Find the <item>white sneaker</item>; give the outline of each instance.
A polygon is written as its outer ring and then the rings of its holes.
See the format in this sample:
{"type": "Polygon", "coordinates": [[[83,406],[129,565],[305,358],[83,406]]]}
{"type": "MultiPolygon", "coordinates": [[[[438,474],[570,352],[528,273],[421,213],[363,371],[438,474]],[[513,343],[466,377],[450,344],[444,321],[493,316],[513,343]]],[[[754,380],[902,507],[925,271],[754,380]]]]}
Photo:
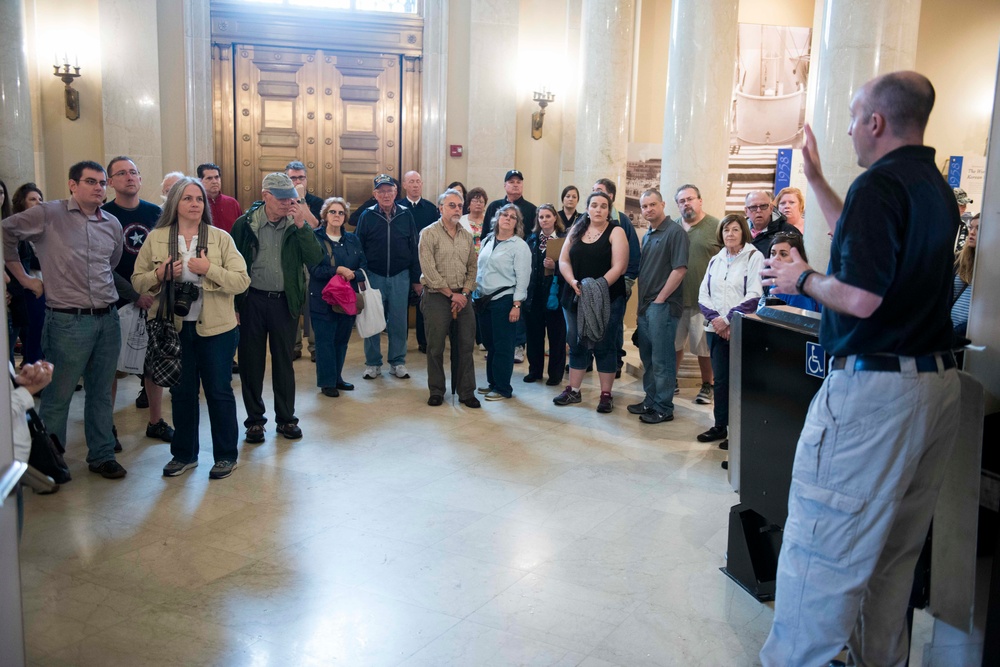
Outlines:
{"type": "Polygon", "coordinates": [[[410,377],[404,364],[399,365],[391,366],[391,373],[396,377],[402,379],[406,379],[410,378],[410,377]]]}
{"type": "Polygon", "coordinates": [[[478,346],[479,351],[484,352],[484,354],[487,350],[484,344],[480,343],[478,346]]]}
{"type": "Polygon", "coordinates": [[[381,366],[366,366],[366,369],[363,374],[363,378],[368,380],[377,378],[377,377],[381,376],[381,366]]]}
{"type": "Polygon", "coordinates": [[[516,346],[514,352],[514,363],[523,363],[525,358],[525,346],[516,346]]]}

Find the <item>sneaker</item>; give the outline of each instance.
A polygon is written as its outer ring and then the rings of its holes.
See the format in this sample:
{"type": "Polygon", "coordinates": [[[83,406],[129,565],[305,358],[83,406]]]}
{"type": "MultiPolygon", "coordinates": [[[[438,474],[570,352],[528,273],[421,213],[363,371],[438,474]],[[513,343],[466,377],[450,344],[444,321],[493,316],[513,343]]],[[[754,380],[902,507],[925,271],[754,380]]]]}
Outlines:
{"type": "Polygon", "coordinates": [[[278,424],[275,431],[287,439],[299,439],[303,437],[302,429],[295,423],[278,424]]]}
{"type": "Polygon", "coordinates": [[[175,458],[173,458],[169,463],[164,466],[162,473],[164,477],[175,477],[180,475],[189,470],[198,466],[198,462],[194,461],[189,463],[182,462],[175,458]]]}
{"type": "Polygon", "coordinates": [[[487,401],[495,401],[506,400],[512,397],[503,395],[495,391],[491,391],[491,392],[485,395],[484,398],[487,401]]]}
{"type": "Polygon", "coordinates": [[[601,392],[597,409],[597,412],[602,413],[611,413],[613,410],[613,399],[611,393],[607,392],[601,392]]]}
{"type": "Polygon", "coordinates": [[[246,443],[256,444],[264,442],[265,429],[263,425],[256,424],[247,428],[245,438],[246,443]]]}
{"type": "Polygon", "coordinates": [[[675,383],[674,394],[674,395],[678,395],[680,394],[680,390],[679,385],[675,383]]]}
{"type": "Polygon", "coordinates": [[[703,383],[699,392],[693,401],[698,404],[711,404],[713,399],[712,400],[713,389],[712,385],[708,383],[703,383]]]}
{"type": "Polygon", "coordinates": [[[484,354],[487,350],[484,344],[480,343],[478,346],[479,351],[484,352],[484,354]]]}
{"type": "Polygon", "coordinates": [[[363,378],[369,380],[374,379],[382,375],[380,366],[366,366],[366,369],[363,374],[363,378]]]}
{"type": "Polygon", "coordinates": [[[491,387],[487,386],[477,387],[477,392],[484,395],[490,393],[494,390],[491,387]]]}
{"type": "Polygon", "coordinates": [[[158,439],[168,443],[172,442],[172,439],[175,431],[161,418],[156,424],[148,423],[146,430],[146,436],[152,438],[158,439]]]}
{"type": "Polygon", "coordinates": [[[571,386],[567,386],[564,391],[553,399],[553,403],[560,406],[563,406],[576,403],[580,403],[582,399],[580,391],[576,391],[572,390],[571,386]]]}
{"type": "Polygon", "coordinates": [[[91,472],[96,473],[107,479],[119,479],[125,477],[127,472],[116,460],[110,460],[98,465],[89,465],[88,467],[91,472]]]}
{"type": "Polygon", "coordinates": [[[696,437],[699,442],[709,442],[726,439],[727,435],[727,427],[714,426],[696,437]]]}
{"type": "Polygon", "coordinates": [[[398,364],[400,365],[391,366],[391,373],[396,377],[400,379],[409,379],[410,377],[404,364],[398,364]]]}
{"type": "Polygon", "coordinates": [[[654,409],[640,416],[640,421],[647,424],[655,424],[672,421],[674,419],[673,415],[659,412],[654,409]]]}
{"type": "Polygon", "coordinates": [[[514,363],[517,364],[523,363],[525,358],[525,346],[516,346],[514,352],[514,363]]]}
{"type": "Polygon", "coordinates": [[[121,443],[118,437],[117,428],[113,424],[113,430],[112,428],[114,439],[114,452],[118,453],[122,452],[123,448],[121,443]]]}
{"type": "Polygon", "coordinates": [[[149,407],[149,402],[145,387],[141,387],[138,395],[135,400],[135,407],[139,409],[145,409],[149,407]]]}
{"type": "Polygon", "coordinates": [[[209,475],[209,479],[222,479],[230,476],[237,466],[237,461],[222,460],[215,463],[211,469],[209,475]]]}
{"type": "Polygon", "coordinates": [[[636,415],[641,415],[651,411],[652,409],[643,402],[628,405],[626,409],[627,409],[628,413],[636,415]]]}

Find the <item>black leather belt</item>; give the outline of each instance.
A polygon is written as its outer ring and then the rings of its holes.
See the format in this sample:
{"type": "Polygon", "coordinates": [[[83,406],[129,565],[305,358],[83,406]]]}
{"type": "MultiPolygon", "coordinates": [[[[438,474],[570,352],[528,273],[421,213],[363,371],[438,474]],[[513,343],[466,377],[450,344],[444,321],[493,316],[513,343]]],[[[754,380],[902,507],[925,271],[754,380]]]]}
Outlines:
{"type": "Polygon", "coordinates": [[[265,291],[250,287],[249,291],[262,296],[266,298],[273,299],[285,297],[285,292],[281,291],[265,291]]]}
{"type": "Polygon", "coordinates": [[[55,313],[75,315],[105,315],[111,313],[111,306],[107,306],[102,308],[55,308],[49,307],[48,310],[55,313]]]}
{"type": "MultiPolygon", "coordinates": [[[[854,371],[901,372],[900,357],[893,355],[861,354],[855,356],[854,371]]],[[[948,370],[956,367],[956,361],[952,351],[941,353],[914,357],[917,372],[938,372],[937,358],[941,359],[943,369],[948,370]]],[[[831,370],[843,370],[846,366],[848,357],[834,357],[831,366],[831,370]]]]}

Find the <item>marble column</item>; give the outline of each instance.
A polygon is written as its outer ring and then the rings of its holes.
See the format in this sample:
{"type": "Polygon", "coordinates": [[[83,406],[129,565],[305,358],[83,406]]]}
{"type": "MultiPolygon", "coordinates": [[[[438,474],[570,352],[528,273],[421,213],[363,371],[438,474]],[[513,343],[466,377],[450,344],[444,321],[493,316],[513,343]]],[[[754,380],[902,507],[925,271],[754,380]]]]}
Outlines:
{"type": "Polygon", "coordinates": [[[631,0],[583,0],[581,10],[580,81],[576,123],[575,180],[584,200],[594,182],[600,178],[610,178],[618,184],[619,196],[616,208],[623,209],[624,201],[630,101],[629,88],[632,66],[635,3],[631,0]]]}
{"type": "Polygon", "coordinates": [[[0,117],[3,121],[0,125],[0,177],[6,184],[10,195],[24,182],[36,180],[32,129],[32,117],[27,73],[22,2],[14,0],[0,2],[0,63],[4,63],[0,70],[0,117]]]}
{"type": "MultiPolygon", "coordinates": [[[[577,58],[568,58],[562,84],[564,109],[562,119],[562,134],[560,164],[560,189],[573,183],[580,187],[575,181],[576,137],[578,101],[580,84],[580,64],[577,58]]],[[[568,54],[580,53],[581,32],[580,27],[582,0],[568,0],[566,8],[566,28],[565,51],[568,54]]],[[[557,207],[561,207],[561,202],[554,202],[557,207]]]]}
{"type": "MultiPolygon", "coordinates": [[[[816,138],[825,176],[837,193],[844,197],[853,179],[861,172],[848,131],[849,124],[849,106],[853,96],[864,83],[878,75],[915,67],[921,0],[887,0],[878,4],[863,0],[840,0],[825,2],[817,0],[817,12],[822,12],[822,26],[813,39],[813,66],[809,75],[815,79],[815,94],[812,106],[811,125],[816,138]]],[[[809,212],[810,219],[805,228],[805,246],[813,267],[826,268],[829,258],[828,227],[820,216],[818,207],[812,207],[809,212]]],[[[813,193],[807,193],[807,204],[813,193]]]]}
{"type": "MultiPolygon", "coordinates": [[[[705,212],[721,218],[725,208],[731,125],[731,103],[737,51],[738,0],[674,0],[671,21],[671,36],[662,148],[661,191],[665,199],[671,199],[678,186],[691,182],[700,188],[705,212]]],[[[674,206],[672,216],[677,214],[674,206]]]]}
{"type": "Polygon", "coordinates": [[[104,163],[118,155],[127,155],[135,161],[143,175],[143,189],[139,196],[155,203],[159,198],[159,184],[162,178],[162,160],[159,61],[157,47],[158,39],[156,22],[148,19],[156,16],[156,0],[103,0],[99,5],[99,18],[101,34],[101,89],[103,120],[104,163]]]}
{"type": "Polygon", "coordinates": [[[424,26],[421,83],[421,109],[420,170],[424,185],[424,196],[434,202],[448,183],[445,179],[446,155],[447,108],[448,36],[449,13],[447,0],[424,0],[424,26]]]}
{"type": "Polygon", "coordinates": [[[185,0],[183,8],[186,99],[187,151],[186,173],[196,174],[196,165],[214,160],[213,104],[210,0],[185,0]]]}
{"type": "Polygon", "coordinates": [[[518,42],[519,0],[470,0],[470,65],[468,127],[469,132],[467,184],[485,187],[492,200],[503,195],[502,185],[505,172],[515,166],[516,125],[517,121],[516,87],[518,42]]]}

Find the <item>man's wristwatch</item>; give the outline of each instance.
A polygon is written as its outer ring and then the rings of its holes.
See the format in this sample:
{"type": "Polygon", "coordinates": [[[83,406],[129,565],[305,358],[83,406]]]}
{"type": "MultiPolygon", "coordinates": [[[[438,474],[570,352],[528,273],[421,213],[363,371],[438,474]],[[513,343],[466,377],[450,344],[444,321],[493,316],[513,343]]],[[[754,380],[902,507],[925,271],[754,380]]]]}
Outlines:
{"type": "Polygon", "coordinates": [[[521,307],[521,305],[519,304],[513,304],[513,308],[518,309],[522,308],[521,307]]]}
{"type": "Polygon", "coordinates": [[[796,291],[801,295],[808,296],[804,290],[805,284],[810,275],[817,273],[816,271],[811,269],[807,269],[801,273],[796,282],[796,291]]]}

